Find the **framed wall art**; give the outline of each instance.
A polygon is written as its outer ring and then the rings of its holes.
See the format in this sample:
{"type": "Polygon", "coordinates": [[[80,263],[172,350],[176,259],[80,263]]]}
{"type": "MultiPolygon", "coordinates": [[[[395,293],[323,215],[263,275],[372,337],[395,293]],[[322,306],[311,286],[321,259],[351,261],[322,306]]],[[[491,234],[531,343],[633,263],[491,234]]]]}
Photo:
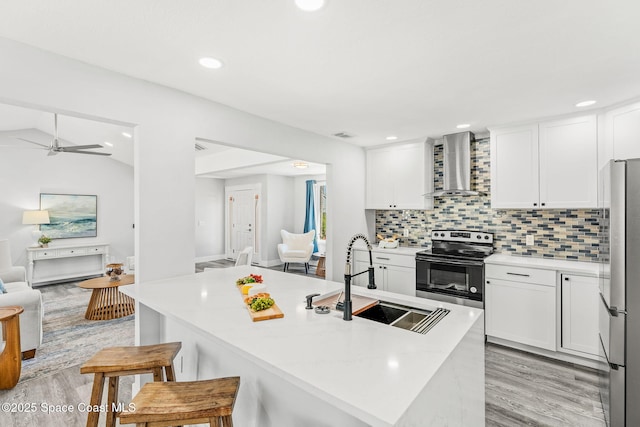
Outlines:
{"type": "Polygon", "coordinates": [[[40,193],[40,209],[49,211],[50,224],[40,224],[40,229],[44,235],[53,239],[92,237],[97,237],[97,195],[56,194],[44,193],[40,193]]]}

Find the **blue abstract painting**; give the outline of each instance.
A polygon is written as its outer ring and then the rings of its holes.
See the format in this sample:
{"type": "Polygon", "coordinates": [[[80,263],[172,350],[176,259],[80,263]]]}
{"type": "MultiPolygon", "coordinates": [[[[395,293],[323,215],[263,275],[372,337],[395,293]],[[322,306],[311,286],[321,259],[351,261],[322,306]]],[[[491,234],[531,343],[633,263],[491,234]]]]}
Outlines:
{"type": "Polygon", "coordinates": [[[70,238],[93,237],[97,237],[97,195],[46,194],[41,192],[40,197],[40,209],[49,211],[50,224],[41,224],[40,229],[44,235],[53,239],[70,238]]]}

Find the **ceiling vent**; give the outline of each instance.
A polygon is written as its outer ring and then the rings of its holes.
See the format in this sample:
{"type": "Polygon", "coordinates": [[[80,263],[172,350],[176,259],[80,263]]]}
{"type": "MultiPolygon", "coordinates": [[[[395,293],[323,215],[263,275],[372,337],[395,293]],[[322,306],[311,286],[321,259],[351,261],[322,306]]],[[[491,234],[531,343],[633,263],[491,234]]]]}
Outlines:
{"type": "Polygon", "coordinates": [[[198,143],[195,143],[195,151],[203,151],[208,149],[205,146],[198,143]]]}
{"type": "Polygon", "coordinates": [[[355,136],[345,132],[339,132],[332,135],[341,138],[351,138],[355,136]]]}

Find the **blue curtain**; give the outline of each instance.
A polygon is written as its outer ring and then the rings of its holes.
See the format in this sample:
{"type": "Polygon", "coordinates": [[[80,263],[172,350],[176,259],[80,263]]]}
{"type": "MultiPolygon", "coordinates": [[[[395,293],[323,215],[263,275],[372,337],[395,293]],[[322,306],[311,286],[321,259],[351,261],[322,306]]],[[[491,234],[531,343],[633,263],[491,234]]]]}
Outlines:
{"type": "Polygon", "coordinates": [[[306,210],[304,228],[304,233],[314,230],[316,231],[314,239],[314,253],[318,251],[317,241],[318,233],[316,226],[315,216],[314,195],[314,184],[317,182],[314,180],[306,180],[306,210]]]}

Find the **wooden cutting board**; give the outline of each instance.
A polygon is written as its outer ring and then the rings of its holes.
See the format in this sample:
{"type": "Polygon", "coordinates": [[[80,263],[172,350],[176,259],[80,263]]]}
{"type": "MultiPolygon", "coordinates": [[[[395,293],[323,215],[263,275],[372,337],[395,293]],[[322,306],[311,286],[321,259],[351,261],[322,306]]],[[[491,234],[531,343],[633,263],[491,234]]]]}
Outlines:
{"type": "MultiPolygon", "coordinates": [[[[274,302],[274,305],[268,309],[256,312],[252,310],[248,304],[245,305],[251,317],[253,322],[259,321],[279,318],[283,318],[284,314],[278,306],[274,302]]],[[[242,286],[237,286],[243,299],[247,296],[243,295],[241,291],[242,286]]]]}
{"type": "Polygon", "coordinates": [[[268,309],[256,312],[252,311],[250,307],[247,304],[247,308],[251,317],[253,322],[259,321],[279,318],[283,318],[284,314],[276,304],[268,309]]]}

